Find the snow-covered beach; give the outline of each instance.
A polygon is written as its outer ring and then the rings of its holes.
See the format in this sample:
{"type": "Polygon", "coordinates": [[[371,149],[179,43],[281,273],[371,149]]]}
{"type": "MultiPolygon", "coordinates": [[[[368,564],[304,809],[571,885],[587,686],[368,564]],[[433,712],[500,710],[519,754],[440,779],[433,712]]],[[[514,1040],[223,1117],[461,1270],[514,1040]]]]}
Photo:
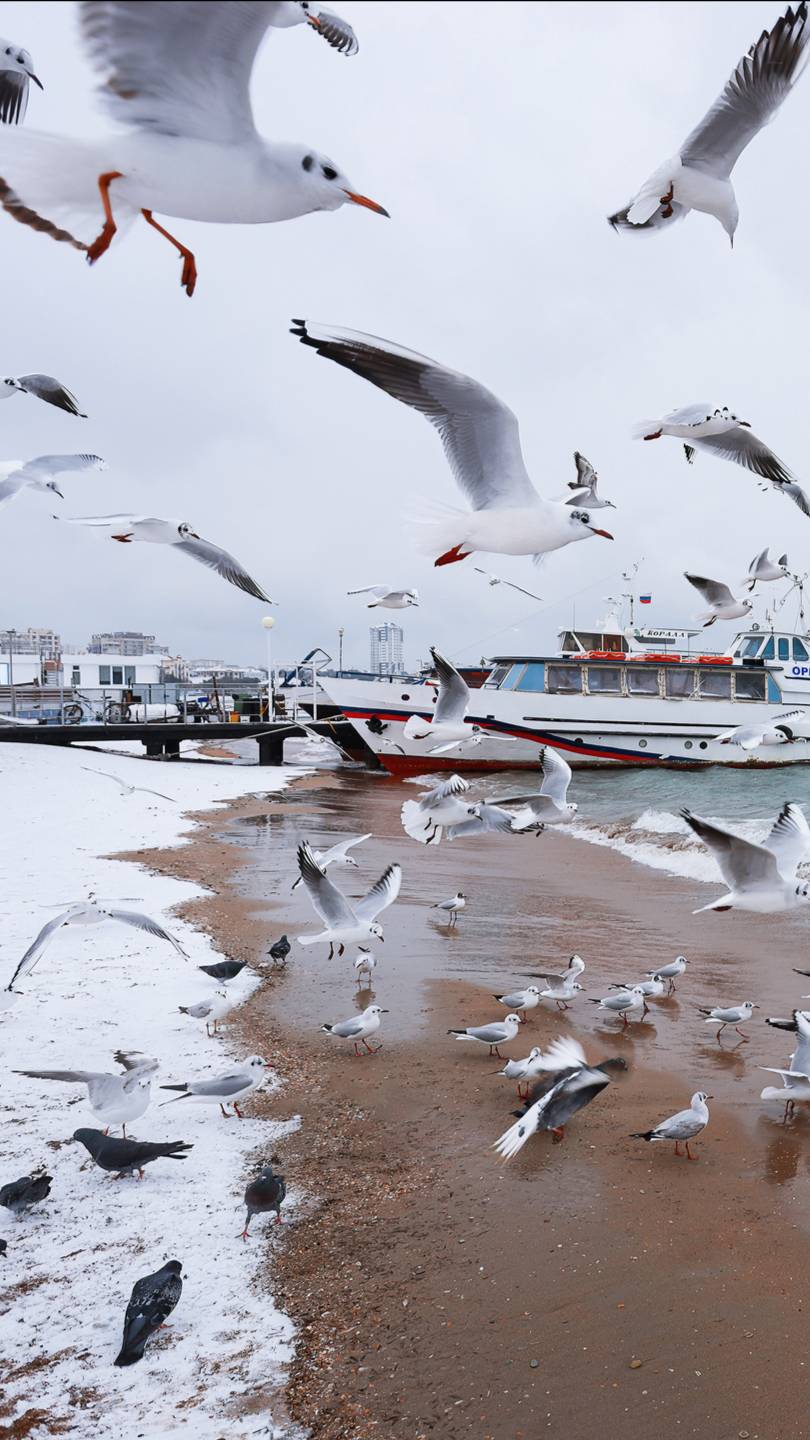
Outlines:
{"type": "MultiPolygon", "coordinates": [[[[117,753],[5,744],[0,755],[3,824],[0,845],[4,887],[0,984],[6,987],[22,954],[46,922],[70,903],[94,895],[134,907],[157,919],[179,940],[190,959],[142,931],[118,924],[59,930],[32,973],[19,980],[20,999],[0,1013],[0,1042],[4,1059],[3,1128],[0,1186],[43,1166],[54,1179],[49,1198],[19,1219],[0,1210],[0,1234],[9,1244],[0,1276],[0,1347],[5,1359],[0,1417],[19,1436],[133,1437],[281,1435],[271,1408],[257,1409],[255,1392],[266,1393],[291,1353],[293,1328],[258,1278],[271,1234],[263,1221],[254,1224],[247,1246],[239,1241],[245,1180],[297,1119],[259,1119],[251,1097],[244,1121],[223,1119],[216,1107],[177,1103],[164,1110],[159,1085],[217,1074],[244,1057],[227,1037],[208,1039],[204,1025],[177,1010],[211,995],[216,985],[196,967],[221,958],[206,935],[172,913],[173,907],[203,893],[198,887],[110,857],[117,852],[183,846],[195,829],[186,812],[207,810],[238,796],[279,790],[302,771],[193,763],[155,764],[117,753]],[[117,1070],[112,1056],[117,1049],[143,1051],[159,1060],[149,1110],[131,1127],[138,1139],[189,1141],[194,1146],[183,1163],[162,1159],[149,1167],[142,1182],[128,1176],[117,1183],[91,1163],[82,1145],[66,1143],[77,1127],[98,1125],[86,1103],[84,1085],[18,1077],[17,1069],[117,1070]],[[183,1261],[184,1291],[169,1329],[151,1342],[141,1363],[125,1370],[113,1366],[133,1282],[172,1258],[183,1261]],[[144,794],[125,795],[111,781],[82,772],[82,765],[167,794],[171,801],[144,794]],[[252,1392],[251,1414],[240,1420],[240,1399],[252,1392]]],[[[238,1001],[260,983],[246,970],[229,987],[238,1001]]],[[[287,1212],[295,1213],[296,1185],[290,1180],[287,1212]]],[[[267,1056],[266,1090],[274,1086],[272,1056],[267,1056]]]]}

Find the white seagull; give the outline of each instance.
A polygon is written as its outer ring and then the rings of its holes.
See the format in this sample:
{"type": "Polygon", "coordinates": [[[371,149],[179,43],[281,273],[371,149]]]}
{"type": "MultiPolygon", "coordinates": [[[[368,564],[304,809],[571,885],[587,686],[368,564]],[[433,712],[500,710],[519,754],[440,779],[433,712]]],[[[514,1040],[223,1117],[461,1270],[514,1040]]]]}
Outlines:
{"type": "Polygon", "coordinates": [[[333,957],[335,945],[342,956],[346,945],[366,941],[370,937],[384,940],[383,926],[377,922],[377,916],[397,899],[401,887],[402,873],[400,865],[390,865],[365,897],[358,901],[349,901],[328,878],[325,872],[316,861],[308,844],[302,843],[298,849],[298,859],[301,876],[316,913],[324,923],[325,928],[317,934],[297,937],[300,944],[307,946],[319,943],[329,943],[329,959],[333,957]]]}
{"type": "Polygon", "coordinates": [[[83,771],[114,781],[119,786],[122,796],[130,797],[136,794],[144,793],[177,804],[173,797],[169,797],[161,792],[156,792],[148,788],[133,785],[111,772],[99,771],[93,767],[80,766],[83,771]]]}
{"type": "MultiPolygon", "coordinates": [[[[365,842],[372,836],[372,832],[368,832],[361,835],[350,837],[341,841],[324,851],[311,848],[311,853],[316,863],[324,872],[334,865],[340,865],[349,867],[358,868],[358,861],[348,853],[351,849],[365,842]]],[[[301,883],[303,876],[300,874],[291,887],[293,890],[301,883]]]]}
{"type": "Polygon", "coordinates": [[[449,1029],[447,1033],[455,1036],[457,1040],[471,1040],[480,1045],[488,1046],[490,1055],[494,1054],[501,1058],[498,1047],[502,1044],[511,1043],[517,1036],[521,1023],[519,1016],[515,1014],[508,1014],[503,1021],[498,1021],[482,1026],[459,1029],[449,1029]]]}
{"type": "Polygon", "coordinates": [[[729,1025],[733,1025],[738,1034],[745,1040],[750,1038],[739,1029],[739,1025],[751,1020],[754,1008],[761,1008],[753,1002],[745,1002],[738,1006],[724,1007],[720,1006],[712,1008],[698,1007],[699,1013],[705,1017],[705,1024],[719,1025],[717,1032],[718,1039],[723,1029],[729,1025]]]}
{"type": "Polygon", "coordinates": [[[752,751],[763,745],[769,746],[793,742],[798,738],[805,739],[806,737],[797,737],[793,727],[784,722],[807,719],[804,711],[797,709],[782,713],[754,724],[746,724],[724,732],[714,738],[720,743],[736,745],[747,751],[752,751]]]}
{"type": "Polygon", "coordinates": [[[44,87],[34,71],[32,58],[28,51],[17,46],[7,40],[0,38],[0,123],[10,125],[20,124],[24,119],[27,108],[30,84],[32,80],[42,91],[44,87]]]}
{"type": "Polygon", "coordinates": [[[681,815],[714,856],[729,892],[694,912],[740,910],[769,914],[774,914],[799,907],[808,900],[810,885],[797,882],[796,871],[810,844],[810,830],[803,810],[796,803],[785,803],[766,840],[759,844],[746,840],[684,809],[681,815]]]}
{"type": "Polygon", "coordinates": [[[120,543],[145,542],[171,546],[174,550],[198,561],[244,592],[266,603],[274,603],[250,576],[238,560],[226,551],[199,536],[186,521],[128,514],[102,516],[58,517],[67,523],[102,528],[109,532],[109,538],[120,543]]]}
{"type": "MultiPolygon", "coordinates": [[[[228,224],[261,224],[292,219],[315,211],[334,210],[349,202],[387,216],[388,211],[361,194],[331,159],[303,144],[266,142],[255,129],[250,97],[250,81],[256,55],[268,28],[298,17],[292,5],[249,0],[226,4],[224,0],[86,0],[79,7],[81,37],[90,62],[101,75],[100,97],[111,119],[126,129],[89,142],[22,129],[0,136],[0,204],[14,219],[81,251],[92,264],[105,253],[117,231],[124,231],[140,214],[183,257],[181,284],[190,296],[198,279],[194,254],[154,216],[228,224]]],[[[301,5],[300,15],[334,43],[349,30],[339,18],[312,6],[312,17],[301,5]]]]}
{"type": "Polygon", "coordinates": [[[431,645],[430,650],[438,680],[438,693],[434,712],[428,719],[411,714],[404,728],[404,738],[416,741],[439,741],[426,752],[431,755],[446,753],[463,745],[477,745],[485,738],[481,727],[475,724],[466,725],[465,718],[470,700],[469,687],[452,664],[431,645]]]}
{"type": "Polygon", "coordinates": [[[218,990],[209,998],[188,1006],[178,1006],[179,1012],[191,1018],[205,1021],[207,1034],[211,1037],[218,1034],[219,1021],[225,1018],[235,1004],[234,998],[228,996],[224,990],[218,990]]]}
{"type": "Polygon", "coordinates": [[[401,822],[406,833],[412,838],[423,844],[440,843],[445,826],[457,825],[479,814],[479,807],[463,799],[470,788],[469,783],[454,773],[447,780],[420,794],[418,800],[406,800],[401,807],[401,822]]]}
{"type": "Polygon", "coordinates": [[[631,988],[642,993],[644,999],[642,1018],[649,1012],[648,999],[653,998],[660,998],[665,992],[665,982],[660,973],[656,973],[649,979],[638,982],[632,987],[622,983],[611,983],[608,988],[620,992],[626,992],[631,988]]]}
{"type": "Polygon", "coordinates": [[[647,976],[651,979],[660,978],[668,982],[668,994],[674,993],[675,985],[675,980],[685,973],[688,962],[687,957],[680,955],[674,961],[662,966],[658,966],[655,970],[646,972],[647,976]]]}
{"type": "Polygon", "coordinates": [[[810,501],[792,473],[770,449],[752,431],[749,422],[741,420],[726,407],[712,411],[708,404],[700,402],[669,413],[660,420],[643,420],[635,428],[633,437],[647,441],[658,440],[663,434],[683,439],[686,458],[691,465],[697,448],[745,468],[768,483],[776,490],[792,499],[804,513],[810,515],[810,501]]]}
{"type": "Polygon", "coordinates": [[[12,990],[17,979],[31,972],[58,931],[67,927],[92,927],[112,920],[144,931],[171,944],[182,957],[188,958],[180,943],[158,922],[144,914],[101,904],[91,898],[85,901],[76,902],[49,921],[41,930],[18,964],[6,989],[12,990]]]}
{"type": "Polygon", "coordinates": [[[519,1060],[508,1060],[503,1069],[493,1073],[517,1081],[518,1095],[523,1098],[524,1093],[528,1093],[528,1089],[530,1082],[541,1074],[554,1067],[552,1062],[547,1061],[539,1047],[533,1047],[528,1056],[519,1060]]]}
{"type": "Polygon", "coordinates": [[[748,586],[749,591],[752,591],[757,583],[777,581],[782,579],[789,578],[788,557],[786,553],[780,556],[777,561],[770,560],[769,547],[753,557],[747,574],[740,583],[748,586]]]}
{"type": "Polygon", "coordinates": [[[600,1094],[610,1082],[610,1071],[626,1069],[625,1062],[620,1058],[611,1059],[590,1067],[580,1044],[571,1038],[560,1038],[552,1043],[547,1054],[547,1068],[558,1072],[557,1078],[533,1103],[529,1097],[525,1111],[509,1129],[492,1146],[504,1160],[513,1158],[532,1135],[541,1129],[551,1131],[555,1141],[564,1140],[565,1125],[571,1118],[600,1094]]]}
{"type": "Polygon", "coordinates": [[[358,1043],[362,1042],[367,1053],[374,1054],[382,1045],[373,1047],[368,1044],[368,1037],[379,1030],[381,1022],[380,1016],[390,1012],[376,1005],[370,1005],[360,1014],[343,1021],[332,1024],[326,1023],[320,1027],[323,1031],[335,1037],[351,1040],[354,1046],[354,1056],[360,1058],[363,1054],[358,1049],[358,1043]]]}
{"type": "Polygon", "coordinates": [[[361,984],[370,982],[378,963],[376,956],[367,948],[361,946],[357,957],[354,962],[356,981],[361,984]]]}
{"type": "Polygon", "coordinates": [[[452,926],[457,922],[458,915],[466,906],[466,897],[464,892],[458,891],[455,896],[433,904],[431,908],[440,910],[444,914],[448,916],[448,924],[452,926]]]}
{"type": "Polygon", "coordinates": [[[1,377],[0,382],[0,400],[8,399],[17,394],[28,394],[79,418],[87,418],[86,414],[79,410],[77,400],[68,389],[52,376],[40,374],[30,374],[17,377],[1,377]]]}
{"type": "Polygon", "coordinates": [[[473,507],[469,511],[442,506],[440,515],[425,523],[424,549],[431,554],[441,551],[433,564],[440,566],[462,561],[475,551],[542,557],[546,553],[596,534],[612,540],[610,533],[592,524],[589,510],[543,499],[534,488],[523,461],[517,419],[510,409],[475,380],[446,368],[427,357],[370,334],[327,328],[305,320],[295,320],[292,333],[320,354],[353,371],[420,413],[438,430],[454,478],[473,507]]]}
{"type": "Polygon", "coordinates": [[[484,576],[487,580],[489,587],[492,588],[500,585],[504,585],[517,591],[536,601],[541,602],[543,598],[510,581],[506,580],[479,567],[474,567],[475,572],[484,576]]]}
{"type": "Polygon", "coordinates": [[[89,454],[39,456],[28,461],[14,460],[0,462],[0,505],[12,499],[22,490],[26,488],[45,493],[55,494],[60,498],[65,498],[54,477],[66,473],[75,473],[92,469],[104,471],[107,467],[106,462],[98,456],[89,454]]]}
{"type": "MultiPolygon", "coordinates": [[[[760,1098],[764,1100],[778,1100],[785,1105],[784,1117],[785,1122],[792,1113],[796,1103],[810,1101],[810,1011],[794,1011],[792,1021],[778,1022],[779,1028],[792,1028],[798,1035],[797,1047],[790,1057],[790,1065],[788,1070],[771,1067],[759,1067],[770,1073],[777,1073],[782,1079],[782,1086],[767,1086],[762,1090],[760,1098]]],[[[769,1019],[768,1024],[776,1023],[769,1019]]]]}
{"type": "Polygon", "coordinates": [[[576,953],[570,957],[565,970],[558,972],[528,972],[532,978],[539,978],[548,983],[559,981],[564,982],[575,980],[585,969],[585,963],[580,955],[576,953]]]}
{"type": "Polygon", "coordinates": [[[626,207],[608,218],[614,229],[650,231],[682,218],[692,209],[715,216],[733,242],[740,215],[730,175],[744,149],[774,116],[801,73],[806,60],[807,32],[807,8],[804,0],[794,9],[790,7],[752,46],[738,64],[718,98],[675,155],[657,168],[626,207]]]}
{"type": "Polygon", "coordinates": [[[419,605],[418,592],[415,588],[411,589],[397,589],[384,585],[375,585],[347,592],[349,596],[368,594],[374,597],[368,604],[367,608],[403,609],[419,605]]]}
{"type": "Polygon", "coordinates": [[[590,510],[605,508],[616,508],[614,503],[602,497],[597,493],[598,475],[594,467],[579,451],[574,451],[574,460],[578,478],[568,483],[568,489],[575,493],[565,501],[569,506],[584,505],[590,510]]]}
{"type": "Polygon", "coordinates": [[[559,1010],[567,1010],[578,993],[583,991],[584,987],[577,983],[575,978],[577,971],[569,971],[563,978],[551,980],[540,992],[540,998],[555,1001],[559,1010]]]}
{"type": "Polygon", "coordinates": [[[87,1103],[93,1115],[106,1128],[121,1125],[126,1138],[126,1124],[138,1120],[150,1105],[152,1077],[158,1068],[158,1062],[143,1054],[119,1052],[113,1057],[123,1068],[124,1074],[70,1070],[19,1070],[12,1073],[29,1077],[85,1085],[87,1090],[87,1103]]]}
{"type": "Polygon", "coordinates": [[[508,811],[488,802],[479,802],[475,807],[476,814],[447,828],[446,834],[449,841],[462,837],[494,833],[512,833],[514,828],[512,816],[508,811]]]}
{"type": "Polygon", "coordinates": [[[724,621],[742,618],[748,615],[753,607],[753,602],[748,598],[736,599],[727,585],[722,582],[684,572],[686,580],[697,590],[709,607],[706,612],[701,612],[696,618],[703,622],[703,628],[708,628],[719,619],[724,621]]]}
{"type": "Polygon", "coordinates": [[[709,1115],[707,1100],[714,1097],[703,1092],[696,1092],[691,1099],[690,1108],[677,1113],[647,1132],[634,1132],[629,1138],[640,1138],[649,1142],[658,1141],[672,1141],[675,1145],[675,1155],[681,1155],[680,1143],[685,1142],[687,1160],[694,1160],[689,1148],[689,1142],[702,1132],[708,1123],[709,1115]]]}
{"type": "Polygon", "coordinates": [[[512,830],[517,831],[533,830],[539,835],[547,824],[567,823],[573,820],[578,808],[577,803],[567,802],[567,794],[572,775],[571,768],[563,757],[552,747],[542,747],[539,753],[539,762],[542,781],[539,792],[533,792],[494,797],[490,803],[513,811],[512,830]]]}
{"type": "Polygon", "coordinates": [[[600,999],[591,998],[589,1002],[598,1006],[609,1013],[620,1016],[624,1027],[628,1027],[628,1016],[640,1010],[639,1022],[647,1011],[645,992],[641,985],[635,985],[624,989],[619,989],[600,999]]]}
{"type": "Polygon", "coordinates": [[[181,1084],[161,1085],[160,1089],[182,1092],[169,1101],[163,1102],[163,1106],[182,1100],[189,1100],[198,1104],[218,1104],[224,1118],[231,1118],[226,1106],[230,1105],[239,1119],[243,1118],[238,1103],[258,1088],[264,1078],[267,1062],[260,1056],[253,1055],[248,1057],[236,1068],[212,1079],[187,1082],[181,1084]]]}
{"type": "Polygon", "coordinates": [[[523,1023],[527,1023],[527,1011],[537,1007],[540,1002],[540,992],[539,987],[533,985],[521,990],[504,995],[493,994],[493,998],[510,1011],[523,1013],[521,1017],[523,1023]]]}

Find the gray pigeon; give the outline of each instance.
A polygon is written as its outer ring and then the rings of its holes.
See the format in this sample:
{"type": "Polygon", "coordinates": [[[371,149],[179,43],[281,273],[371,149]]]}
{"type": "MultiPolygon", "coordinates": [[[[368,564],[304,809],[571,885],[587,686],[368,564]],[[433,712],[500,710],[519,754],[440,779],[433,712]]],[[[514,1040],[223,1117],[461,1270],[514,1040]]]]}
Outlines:
{"type": "Polygon", "coordinates": [[[126,1311],[121,1349],[113,1364],[117,1366],[128,1366],[142,1359],[147,1340],[163,1325],[176,1306],[182,1293],[181,1262],[172,1259],[158,1271],[139,1280],[134,1286],[126,1311]]]}
{"type": "Polygon", "coordinates": [[[287,935],[283,934],[278,941],[273,944],[269,949],[269,954],[274,962],[286,964],[287,957],[291,950],[291,946],[287,935]]]}
{"type": "Polygon", "coordinates": [[[44,1200],[49,1194],[53,1178],[44,1172],[40,1173],[23,1177],[0,1188],[0,1205],[19,1217],[24,1211],[44,1200]]]}
{"type": "Polygon", "coordinates": [[[210,965],[201,965],[197,967],[217,982],[227,982],[237,977],[245,966],[247,962],[230,959],[210,965]]]}
{"type": "Polygon", "coordinates": [[[74,1132],[72,1139],[83,1144],[97,1165],[118,1177],[137,1171],[142,1180],[145,1165],[159,1158],[186,1159],[186,1154],[193,1146],[186,1142],[152,1143],[107,1136],[101,1131],[90,1128],[81,1128],[74,1132]]]}
{"type": "Polygon", "coordinates": [[[282,1223],[281,1205],[286,1195],[286,1185],[284,1176],[274,1174],[272,1165],[263,1165],[259,1175],[247,1185],[244,1195],[247,1212],[244,1230],[240,1233],[243,1240],[247,1239],[250,1222],[254,1214],[274,1211],[276,1215],[276,1223],[282,1223]]]}
{"type": "Polygon", "coordinates": [[[7,1245],[7,1241],[4,1239],[0,1239],[0,1256],[6,1259],[7,1245]]]}

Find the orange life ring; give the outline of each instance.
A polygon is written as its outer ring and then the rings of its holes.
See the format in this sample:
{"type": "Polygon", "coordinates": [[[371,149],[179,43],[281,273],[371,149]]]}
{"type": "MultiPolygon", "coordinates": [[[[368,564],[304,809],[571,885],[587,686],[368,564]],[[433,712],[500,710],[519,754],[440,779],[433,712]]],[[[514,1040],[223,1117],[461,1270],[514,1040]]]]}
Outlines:
{"type": "Polygon", "coordinates": [[[698,663],[709,665],[732,665],[734,660],[730,657],[719,656],[713,655],[702,655],[698,657],[698,663]]]}

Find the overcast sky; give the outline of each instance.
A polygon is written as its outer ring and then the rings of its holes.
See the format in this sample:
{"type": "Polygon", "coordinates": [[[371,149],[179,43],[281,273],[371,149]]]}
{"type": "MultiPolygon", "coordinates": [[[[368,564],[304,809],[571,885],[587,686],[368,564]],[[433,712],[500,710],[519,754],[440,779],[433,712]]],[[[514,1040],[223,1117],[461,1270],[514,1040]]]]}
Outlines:
{"type": "MultiPolygon", "coordinates": [[[[600,613],[626,567],[643,558],[638,587],[654,594],[649,623],[682,625],[702,604],[681,576],[685,568],[735,583],[766,542],[800,568],[810,565],[810,520],[736,467],[702,456],[691,469],[674,439],[647,446],[630,439],[634,421],[696,400],[733,407],[804,479],[810,479],[806,336],[810,191],[805,181],[810,82],[805,76],[774,122],[743,155],[734,175],[741,215],[733,253],[718,223],[696,214],[664,236],[616,236],[604,221],[680,143],[714,98],[740,56],[780,12],[780,3],[454,4],[334,1],[359,34],[360,55],[345,60],[304,27],[270,33],[253,74],[258,129],[271,138],[302,141],[335,158],[357,187],[390,209],[390,222],[354,207],[273,226],[238,228],[177,222],[173,227],[196,253],[201,278],[192,301],[181,292],[175,252],[141,222],[91,270],[77,253],[2,217],[3,373],[51,372],[72,388],[91,417],[85,422],[21,397],[0,407],[4,458],[89,449],[108,458],[108,472],[66,478],[64,514],[135,512],[179,517],[235,553],[277,601],[276,655],[292,660],[317,643],[336,654],[338,625],[346,626],[346,661],[367,665],[369,611],[346,590],[377,582],[419,586],[422,608],[405,614],[406,658],[413,662],[431,642],[465,663],[487,652],[544,649],[575,604],[580,624],[600,613]],[[420,495],[459,502],[438,438],[422,418],[297,343],[287,332],[293,315],[374,332],[478,377],[517,412],[528,468],[541,494],[555,496],[572,476],[575,447],[590,457],[618,510],[604,513],[616,543],[596,538],[555,553],[538,572],[529,560],[488,557],[437,571],[412,548],[400,518],[420,495]],[[535,590],[549,602],[541,607],[474,574],[478,562],[535,590]]],[[[116,546],[92,531],[56,524],[49,496],[23,495],[1,511],[0,626],[54,625],[71,642],[111,628],[151,630],[176,652],[262,662],[261,605],[168,548],[116,546]]],[[[32,93],[26,126],[87,137],[105,131],[69,3],[13,3],[0,6],[1,32],[30,50],[46,91],[32,93]]]]}

